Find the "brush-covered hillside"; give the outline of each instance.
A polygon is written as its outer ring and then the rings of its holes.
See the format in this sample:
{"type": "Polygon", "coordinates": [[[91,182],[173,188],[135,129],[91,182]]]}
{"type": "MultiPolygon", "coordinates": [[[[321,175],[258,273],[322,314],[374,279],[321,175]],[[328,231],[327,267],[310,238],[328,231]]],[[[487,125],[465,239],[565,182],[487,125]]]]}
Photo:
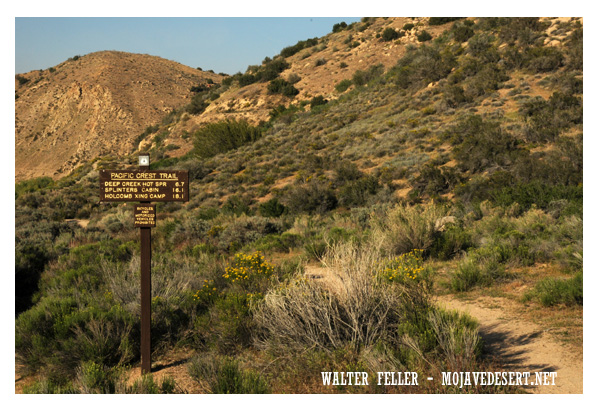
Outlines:
{"type": "Polygon", "coordinates": [[[189,85],[189,98],[157,120],[140,123],[131,147],[150,153],[153,169],[189,170],[190,202],[157,204],[157,226],[152,231],[152,346],[155,358],[173,358],[185,365],[183,374],[161,380],[148,378],[130,382],[127,369],[139,365],[139,232],[133,225],[133,204],[99,204],[98,168],[135,168],[138,151],[118,151],[83,163],[62,179],[41,177],[16,183],[16,372],[25,379],[24,392],[212,392],[217,393],[310,392],[517,392],[518,386],[441,386],[440,371],[499,371],[503,366],[479,334],[476,319],[437,305],[437,298],[495,298],[495,302],[550,330],[567,351],[582,351],[583,29],[580,18],[365,18],[351,26],[341,22],[324,38],[302,40],[240,74],[203,78],[189,85]],[[382,371],[409,371],[436,378],[410,386],[383,386],[372,383],[382,371]],[[371,385],[323,386],[321,371],[367,372],[371,385]]]}

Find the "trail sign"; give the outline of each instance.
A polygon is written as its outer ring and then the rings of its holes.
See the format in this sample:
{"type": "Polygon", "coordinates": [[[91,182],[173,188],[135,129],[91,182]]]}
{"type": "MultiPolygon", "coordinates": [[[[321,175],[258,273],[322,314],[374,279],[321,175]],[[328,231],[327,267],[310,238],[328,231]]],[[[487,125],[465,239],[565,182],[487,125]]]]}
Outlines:
{"type": "Polygon", "coordinates": [[[185,202],[189,200],[188,192],[189,180],[187,171],[170,171],[166,170],[154,171],[140,169],[136,170],[101,170],[99,175],[100,183],[100,202],[132,202],[137,201],[144,202],[148,201],[159,202],[169,202],[174,201],[185,202]]]}
{"type": "Polygon", "coordinates": [[[141,256],[141,337],[141,370],[142,374],[151,372],[151,228],[156,226],[156,206],[150,202],[168,202],[173,201],[186,202],[189,198],[189,180],[187,171],[149,170],[149,154],[139,154],[139,168],[134,170],[101,170],[99,175],[100,185],[100,202],[140,202],[134,209],[134,225],[140,228],[141,256]]]}
{"type": "Polygon", "coordinates": [[[135,227],[155,227],[156,223],[156,206],[153,204],[141,204],[134,206],[134,223],[135,227]]]}

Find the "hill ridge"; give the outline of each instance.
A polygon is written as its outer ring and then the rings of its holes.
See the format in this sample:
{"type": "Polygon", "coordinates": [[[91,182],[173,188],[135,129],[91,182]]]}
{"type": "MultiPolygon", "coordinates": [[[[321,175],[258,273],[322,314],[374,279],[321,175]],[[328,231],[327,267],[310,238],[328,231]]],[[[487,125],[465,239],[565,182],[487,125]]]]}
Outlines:
{"type": "Polygon", "coordinates": [[[135,138],[150,124],[158,123],[166,114],[189,101],[191,87],[206,79],[218,80],[221,76],[207,72],[203,72],[163,58],[142,54],[112,51],[103,51],[75,57],[47,70],[34,71],[16,77],[15,130],[16,180],[40,176],[62,177],[83,163],[103,155],[125,155],[136,149],[135,138]]]}

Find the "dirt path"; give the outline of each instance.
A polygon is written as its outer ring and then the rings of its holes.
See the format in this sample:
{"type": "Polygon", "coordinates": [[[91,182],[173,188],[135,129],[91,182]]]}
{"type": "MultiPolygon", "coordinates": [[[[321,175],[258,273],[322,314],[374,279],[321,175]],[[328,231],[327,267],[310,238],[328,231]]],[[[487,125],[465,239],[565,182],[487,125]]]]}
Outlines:
{"type": "MultiPolygon", "coordinates": [[[[438,304],[443,307],[466,313],[475,318],[480,325],[480,333],[485,343],[487,355],[498,360],[505,371],[528,372],[534,377],[534,372],[556,372],[555,385],[529,387],[530,392],[546,394],[551,393],[583,393],[583,362],[582,349],[576,353],[572,348],[560,343],[545,329],[535,323],[519,318],[517,303],[504,298],[494,297],[480,297],[472,301],[461,301],[452,296],[443,295],[437,298],[438,304]]],[[[306,277],[326,283],[334,287],[334,281],[327,268],[310,264],[306,268],[306,277]]]]}
{"type": "MultiPolygon", "coordinates": [[[[468,314],[477,320],[480,325],[480,333],[485,342],[486,354],[496,359],[505,371],[530,372],[533,376],[536,371],[556,372],[555,385],[530,387],[530,392],[543,394],[558,393],[562,394],[583,393],[583,362],[582,349],[576,351],[571,347],[558,342],[550,333],[550,329],[544,329],[533,322],[522,319],[518,312],[517,303],[501,297],[480,297],[471,301],[458,300],[454,295],[437,296],[437,302],[440,306],[468,314]]],[[[153,365],[153,374],[156,382],[167,376],[174,377],[176,384],[176,393],[201,393],[200,387],[187,373],[187,363],[194,352],[182,350],[156,359],[153,365]]],[[[336,285],[327,268],[318,266],[307,266],[305,276],[316,281],[328,282],[330,287],[336,285]]],[[[25,378],[15,375],[15,393],[21,393],[23,385],[33,381],[32,377],[25,378]]],[[[140,375],[140,368],[134,368],[129,372],[128,381],[131,385],[140,375]]]]}
{"type": "Polygon", "coordinates": [[[472,302],[459,301],[449,296],[438,297],[438,305],[466,313],[477,319],[480,325],[480,333],[485,342],[486,349],[489,353],[500,361],[506,371],[532,372],[533,376],[535,371],[554,371],[558,374],[555,380],[555,385],[531,387],[531,392],[544,394],[553,393],[583,393],[583,361],[582,354],[572,352],[569,348],[559,343],[544,330],[537,325],[520,319],[505,306],[505,300],[500,298],[482,297],[472,302]]]}
{"type": "Polygon", "coordinates": [[[88,219],[65,219],[64,221],[68,223],[76,224],[83,228],[86,228],[89,223],[90,220],[88,219]]]}
{"type": "MultiPolygon", "coordinates": [[[[195,394],[202,393],[201,388],[197,382],[192,379],[187,370],[188,362],[193,355],[193,350],[178,350],[162,356],[154,360],[152,364],[152,375],[155,382],[159,385],[165,377],[172,377],[175,381],[175,393],[180,394],[195,394]]],[[[15,373],[15,394],[22,394],[24,386],[29,385],[35,382],[38,376],[32,376],[22,377],[17,370],[15,373]]],[[[125,381],[127,386],[131,387],[135,382],[141,378],[141,369],[139,365],[132,368],[127,372],[125,381]]]]}
{"type": "MultiPolygon", "coordinates": [[[[202,393],[201,389],[198,383],[192,379],[187,370],[189,361],[193,355],[193,350],[181,350],[161,357],[155,360],[152,365],[152,375],[156,383],[160,384],[165,377],[172,377],[175,381],[175,393],[192,394],[202,393]]],[[[141,375],[141,368],[138,366],[131,369],[128,375],[128,386],[132,386],[136,380],[140,379],[141,375]]]]}

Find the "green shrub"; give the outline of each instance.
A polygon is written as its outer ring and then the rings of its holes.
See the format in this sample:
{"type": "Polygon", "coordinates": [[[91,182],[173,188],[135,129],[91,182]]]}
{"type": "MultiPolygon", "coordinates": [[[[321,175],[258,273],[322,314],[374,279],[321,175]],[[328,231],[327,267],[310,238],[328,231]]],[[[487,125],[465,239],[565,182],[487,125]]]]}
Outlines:
{"type": "Polygon", "coordinates": [[[539,18],[531,17],[526,17],[522,18],[500,18],[495,21],[499,27],[499,36],[502,42],[512,43],[517,41],[520,45],[524,46],[533,44],[540,36],[543,31],[548,27],[549,22],[541,22],[539,18]]]}
{"type": "Polygon", "coordinates": [[[303,110],[301,106],[295,105],[290,105],[287,107],[283,105],[279,105],[270,111],[269,116],[270,116],[268,125],[272,125],[275,121],[279,121],[285,124],[289,124],[293,122],[297,117],[297,113],[303,110]]]}
{"type": "Polygon", "coordinates": [[[495,44],[495,37],[487,33],[481,33],[471,37],[468,42],[468,51],[470,55],[475,57],[479,60],[475,61],[485,64],[486,63],[494,63],[499,61],[500,57],[499,53],[495,44]]]}
{"type": "Polygon", "coordinates": [[[426,283],[430,281],[430,273],[423,266],[422,250],[413,250],[408,253],[402,254],[392,259],[384,265],[379,274],[384,281],[397,282],[401,284],[422,283],[426,283]]]}
{"type": "Polygon", "coordinates": [[[362,86],[370,82],[375,79],[380,78],[384,72],[384,67],[382,64],[374,65],[369,67],[367,71],[357,70],[352,77],[352,83],[357,86],[362,86]]]}
{"type": "Polygon", "coordinates": [[[412,186],[412,190],[410,194],[410,198],[420,198],[425,195],[433,197],[437,197],[448,192],[453,189],[456,185],[460,183],[462,179],[459,175],[453,168],[445,167],[439,167],[430,163],[428,163],[421,166],[419,175],[411,181],[412,186]]]}
{"type": "Polygon", "coordinates": [[[124,393],[133,394],[170,394],[174,393],[175,387],[175,383],[174,379],[170,376],[166,376],[161,380],[160,384],[157,384],[152,374],[145,374],[140,378],[135,381],[132,386],[127,388],[124,393]]]}
{"type": "Polygon", "coordinates": [[[40,177],[27,180],[15,184],[15,199],[17,199],[22,195],[26,193],[30,193],[39,191],[39,190],[52,188],[54,185],[54,180],[49,177],[40,177]]]}
{"type": "Polygon", "coordinates": [[[474,31],[471,27],[464,24],[455,24],[451,31],[453,37],[455,41],[462,43],[467,41],[474,35],[474,31]]]}
{"type": "Polygon", "coordinates": [[[472,95],[467,95],[463,87],[459,85],[449,85],[449,84],[443,88],[443,97],[444,101],[448,106],[452,108],[456,108],[465,103],[469,103],[473,101],[472,95]]]}
{"type": "Polygon", "coordinates": [[[422,30],[424,31],[418,33],[417,38],[419,42],[424,42],[428,41],[432,39],[432,35],[425,30],[422,30]]]}
{"type": "Polygon", "coordinates": [[[349,181],[342,185],[339,189],[338,199],[341,206],[349,207],[364,206],[370,197],[376,194],[381,187],[376,177],[370,175],[351,181],[349,181]]]}
{"type": "Polygon", "coordinates": [[[566,279],[562,279],[546,278],[537,283],[532,291],[526,294],[524,300],[527,301],[532,299],[537,300],[544,306],[554,306],[560,304],[571,306],[574,305],[583,305],[583,277],[582,272],[578,272],[574,277],[566,279]]]}
{"type": "Polygon", "coordinates": [[[458,255],[462,252],[464,252],[474,245],[471,234],[458,224],[451,224],[447,227],[446,227],[436,239],[431,249],[431,256],[444,260],[448,260],[458,255]]]}
{"type": "Polygon", "coordinates": [[[416,89],[432,82],[437,81],[447,76],[456,65],[456,60],[455,55],[448,50],[441,49],[438,45],[434,44],[430,46],[422,45],[418,48],[409,49],[406,53],[388,73],[390,79],[394,81],[400,87],[406,89],[411,88],[416,89]]]}
{"type": "Polygon", "coordinates": [[[488,285],[490,281],[489,277],[485,275],[480,265],[470,259],[461,262],[452,276],[451,285],[452,290],[459,292],[467,291],[476,286],[481,285],[488,285]]]}
{"type": "Polygon", "coordinates": [[[347,79],[343,80],[336,85],[335,88],[337,92],[342,93],[344,92],[353,84],[351,80],[347,79]]]}
{"type": "Polygon", "coordinates": [[[526,135],[529,140],[536,142],[549,142],[557,139],[561,131],[567,128],[578,124],[582,124],[582,100],[574,95],[554,92],[547,102],[541,98],[531,100],[525,103],[521,106],[519,111],[525,118],[527,123],[526,128],[526,135]]]}
{"type": "Polygon", "coordinates": [[[280,55],[285,58],[290,57],[294,55],[300,51],[306,48],[315,46],[319,43],[317,38],[313,38],[303,41],[299,41],[296,45],[287,47],[281,50],[280,55]]]}
{"type": "Polygon", "coordinates": [[[48,249],[51,243],[35,243],[18,240],[15,245],[15,310],[17,314],[21,313],[30,307],[32,303],[32,297],[38,290],[38,283],[46,265],[54,255],[48,249]]]}
{"type": "Polygon", "coordinates": [[[20,315],[16,321],[16,343],[15,347],[18,361],[29,370],[34,371],[49,367],[64,375],[72,375],[79,363],[88,361],[109,366],[126,363],[136,356],[135,345],[131,331],[136,321],[130,314],[117,307],[107,310],[90,307],[80,311],[72,298],[44,298],[36,306],[20,315]]]}
{"type": "Polygon", "coordinates": [[[312,109],[318,106],[324,105],[328,103],[328,99],[327,101],[322,95],[320,95],[313,97],[310,101],[310,106],[312,109]]]}
{"type": "Polygon", "coordinates": [[[441,349],[444,361],[452,369],[471,369],[475,366],[477,357],[481,355],[483,346],[483,342],[479,336],[476,321],[467,315],[461,314],[455,311],[447,311],[440,309],[432,309],[428,316],[428,328],[433,330],[436,341],[435,346],[441,349]]]}
{"type": "Polygon", "coordinates": [[[281,216],[286,210],[286,207],[282,204],[281,204],[277,198],[273,198],[259,205],[259,212],[262,217],[272,217],[276,218],[281,216]]]}
{"type": "Polygon", "coordinates": [[[337,33],[342,31],[348,27],[347,23],[343,22],[341,22],[333,25],[332,33],[337,33]]]}
{"type": "MultiPolygon", "coordinates": [[[[202,84],[192,87],[191,91],[195,93],[192,98],[190,104],[185,107],[185,111],[191,114],[195,115],[203,113],[205,109],[209,106],[210,102],[218,98],[219,94],[218,90],[220,86],[219,84],[210,84],[209,82],[206,84],[202,84]]],[[[168,116],[163,120],[163,124],[168,124],[168,116]]],[[[239,79],[240,83],[245,80],[239,79]]],[[[139,141],[144,137],[140,136],[139,141]]]]}
{"type": "Polygon", "coordinates": [[[266,63],[264,66],[259,68],[256,74],[256,80],[262,82],[274,80],[276,78],[285,70],[291,66],[287,61],[282,58],[276,58],[266,63]]]}
{"type": "Polygon", "coordinates": [[[304,242],[304,250],[305,254],[309,259],[317,261],[321,260],[324,256],[327,250],[327,244],[325,240],[320,236],[315,238],[313,237],[308,240],[304,242]]]}
{"type": "Polygon", "coordinates": [[[492,167],[511,165],[521,153],[518,140],[508,132],[502,130],[497,123],[483,121],[480,116],[470,116],[446,132],[445,136],[451,139],[454,145],[453,152],[454,156],[458,162],[459,168],[464,171],[479,172],[492,167]]]}
{"type": "Polygon", "coordinates": [[[328,183],[312,180],[310,182],[302,184],[295,184],[284,192],[282,201],[292,214],[304,213],[317,213],[322,214],[337,207],[338,200],[336,195],[328,183]]]}
{"type": "Polygon", "coordinates": [[[15,78],[18,81],[19,85],[22,85],[28,82],[30,80],[25,77],[20,75],[16,75],[15,78]]]}
{"type": "Polygon", "coordinates": [[[238,77],[238,82],[240,87],[244,87],[252,84],[258,81],[258,79],[255,75],[251,74],[247,73],[249,74],[245,74],[238,77]]]}
{"type": "Polygon", "coordinates": [[[268,84],[267,89],[269,93],[274,94],[281,94],[287,97],[292,97],[299,94],[299,90],[298,90],[291,84],[285,80],[280,78],[276,78],[278,79],[273,80],[268,84]]]}
{"type": "Polygon", "coordinates": [[[237,291],[226,292],[223,297],[216,299],[214,306],[210,312],[210,320],[206,323],[198,323],[198,327],[202,329],[211,345],[220,353],[234,353],[250,346],[252,342],[253,330],[254,326],[250,312],[250,303],[254,297],[245,292],[237,291]]]}
{"type": "Polygon", "coordinates": [[[55,382],[52,378],[44,377],[36,381],[23,387],[23,394],[76,394],[81,392],[78,389],[74,387],[72,383],[68,382],[55,382]]]}
{"type": "Polygon", "coordinates": [[[499,65],[490,63],[483,66],[472,76],[465,81],[466,90],[465,91],[466,95],[470,98],[487,95],[501,88],[502,82],[508,80],[509,78],[504,70],[499,65]]]}
{"type": "Polygon", "coordinates": [[[245,121],[234,121],[229,120],[216,123],[210,123],[205,125],[194,134],[193,139],[195,153],[202,158],[207,158],[215,156],[217,154],[226,152],[256,141],[262,136],[262,132],[260,128],[251,126],[245,121]]]}
{"type": "Polygon", "coordinates": [[[270,392],[267,380],[258,373],[252,370],[241,370],[239,362],[230,357],[225,357],[221,358],[215,357],[197,356],[192,358],[188,366],[188,371],[191,377],[199,383],[205,391],[215,394],[262,394],[270,392]]]}
{"type": "Polygon", "coordinates": [[[489,196],[492,201],[498,205],[505,206],[515,203],[519,204],[526,209],[530,208],[534,204],[541,208],[545,209],[554,201],[564,199],[580,204],[582,207],[583,191],[583,186],[548,185],[545,181],[534,180],[526,183],[522,182],[517,182],[512,185],[506,186],[494,187],[489,196]]]}
{"type": "Polygon", "coordinates": [[[463,17],[430,17],[428,23],[429,21],[429,25],[434,26],[441,25],[458,20],[463,19],[463,17]]]}
{"type": "Polygon", "coordinates": [[[274,278],[275,274],[273,266],[267,263],[260,252],[250,254],[240,253],[236,254],[231,264],[226,269],[220,280],[221,285],[207,283],[193,297],[200,302],[214,304],[210,310],[209,316],[200,318],[197,326],[202,330],[201,334],[222,353],[229,353],[249,346],[252,340],[254,325],[250,310],[250,306],[263,298],[264,294],[274,278]]]}
{"type": "Polygon", "coordinates": [[[381,38],[382,40],[386,42],[394,40],[399,38],[400,36],[398,32],[394,29],[390,27],[387,27],[383,32],[381,38]]]}
{"type": "Polygon", "coordinates": [[[294,84],[300,81],[301,79],[302,78],[298,75],[294,73],[293,73],[289,75],[287,80],[290,84],[294,84]]]}
{"type": "Polygon", "coordinates": [[[207,235],[214,237],[214,244],[220,251],[235,252],[245,245],[253,242],[268,234],[278,234],[282,232],[281,226],[277,221],[273,221],[262,217],[248,217],[243,215],[236,218],[224,228],[217,226],[212,228],[207,235]]]}
{"type": "Polygon", "coordinates": [[[274,272],[274,267],[266,261],[263,255],[259,251],[252,254],[239,253],[235,255],[234,259],[231,265],[227,267],[223,276],[226,282],[232,286],[234,285],[244,291],[254,293],[263,293],[268,287],[273,278],[274,272]]]}
{"type": "Polygon", "coordinates": [[[583,70],[583,31],[582,27],[581,27],[574,30],[569,37],[566,44],[567,46],[566,50],[567,64],[566,62],[567,67],[573,70],[583,70]]]}
{"type": "Polygon", "coordinates": [[[374,221],[374,235],[381,241],[382,247],[385,251],[391,255],[397,255],[407,253],[415,249],[422,250],[427,256],[439,233],[437,223],[439,219],[445,216],[445,210],[441,207],[433,204],[429,204],[425,206],[405,206],[399,205],[388,210],[386,214],[374,221]]]}
{"type": "Polygon", "coordinates": [[[232,214],[238,216],[242,214],[251,215],[250,207],[253,201],[254,200],[246,196],[242,197],[241,196],[233,195],[226,200],[221,209],[223,213],[228,214],[232,214]]]}
{"type": "Polygon", "coordinates": [[[87,394],[111,394],[116,393],[119,383],[122,377],[122,370],[117,368],[109,368],[102,364],[98,364],[92,361],[89,361],[82,364],[79,368],[77,374],[77,378],[78,384],[81,388],[81,392],[87,394]]]}
{"type": "Polygon", "coordinates": [[[238,363],[232,360],[226,360],[221,366],[216,378],[216,381],[214,385],[213,393],[229,394],[233,393],[242,394],[261,394],[268,393],[269,391],[268,385],[261,375],[254,372],[248,371],[242,372],[239,368],[238,363]]]}
{"type": "Polygon", "coordinates": [[[271,251],[277,251],[286,253],[290,252],[293,248],[298,247],[301,243],[301,238],[299,235],[288,233],[284,233],[280,235],[276,234],[270,234],[265,236],[253,243],[250,247],[258,251],[262,251],[266,252],[271,251]]]}
{"type": "Polygon", "coordinates": [[[534,72],[538,73],[542,73],[554,71],[563,66],[564,62],[564,58],[560,50],[554,47],[533,47],[526,50],[525,59],[528,59],[527,67],[534,72]]]}

